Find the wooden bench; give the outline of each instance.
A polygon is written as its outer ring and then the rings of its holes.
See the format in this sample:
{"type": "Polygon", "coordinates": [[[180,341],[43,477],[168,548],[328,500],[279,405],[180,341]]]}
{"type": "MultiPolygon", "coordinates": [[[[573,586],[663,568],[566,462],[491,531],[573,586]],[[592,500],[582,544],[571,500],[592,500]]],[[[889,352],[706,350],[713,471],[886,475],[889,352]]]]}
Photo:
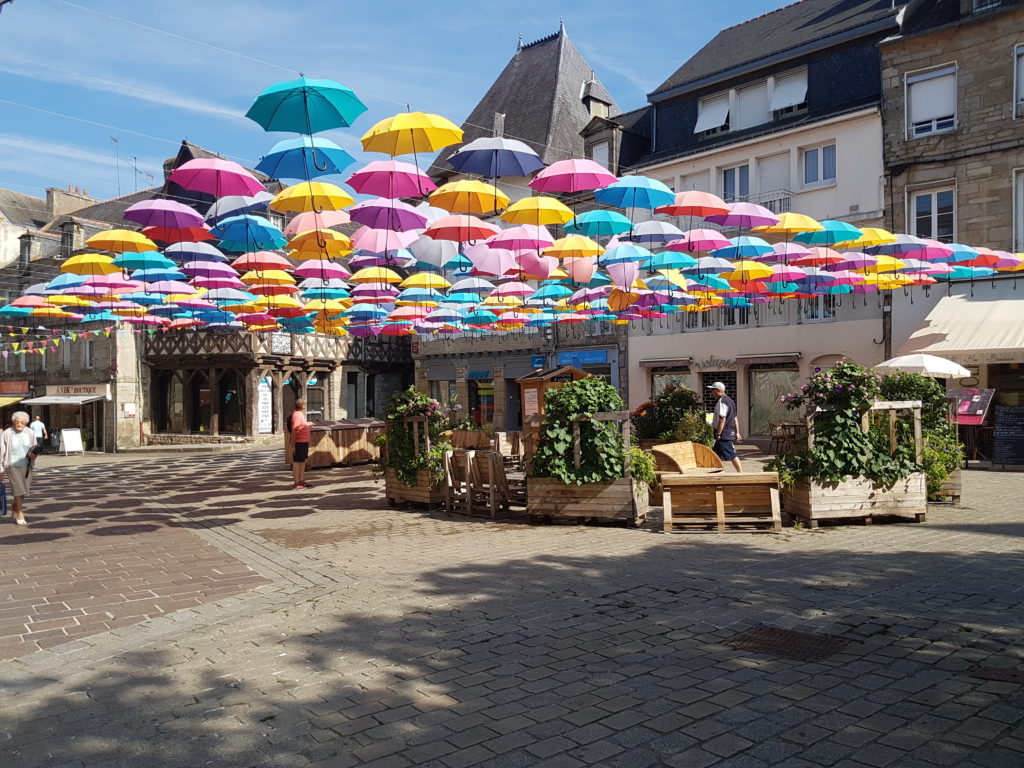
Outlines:
{"type": "Polygon", "coordinates": [[[722,533],[729,531],[754,531],[781,532],[781,521],[777,472],[772,472],[726,474],[692,474],[666,473],[661,476],[664,520],[663,533],[692,530],[722,533]]]}
{"type": "Polygon", "coordinates": [[[527,504],[526,485],[525,478],[513,478],[508,475],[502,454],[496,451],[476,451],[470,453],[469,465],[470,475],[470,503],[468,514],[487,516],[493,519],[503,516],[512,516],[512,506],[525,508],[527,504]]]}
{"type": "Polygon", "coordinates": [[[723,466],[720,458],[709,448],[702,444],[686,441],[656,445],[651,450],[656,465],[656,472],[663,472],[689,474],[694,471],[721,470],[723,466]]]}

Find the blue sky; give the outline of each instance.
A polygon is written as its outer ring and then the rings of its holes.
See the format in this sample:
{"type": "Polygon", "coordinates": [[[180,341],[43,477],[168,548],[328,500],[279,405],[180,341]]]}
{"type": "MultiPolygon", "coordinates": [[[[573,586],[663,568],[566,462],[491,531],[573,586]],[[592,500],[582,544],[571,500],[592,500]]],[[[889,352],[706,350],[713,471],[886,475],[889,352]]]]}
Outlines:
{"type": "Polygon", "coordinates": [[[304,74],[336,80],[353,89],[370,108],[350,129],[325,134],[364,161],[374,157],[359,154],[358,138],[375,122],[405,108],[438,113],[460,124],[512,56],[520,33],[526,42],[554,33],[562,16],[569,35],[624,110],[642,105],[647,94],[720,29],[784,5],[763,0],[644,2],[520,0],[504,3],[314,0],[299,3],[259,0],[16,0],[0,10],[0,187],[42,196],[46,187],[75,185],[102,199],[116,196],[129,193],[162,180],[161,164],[184,138],[250,166],[284,134],[269,134],[243,116],[253,98],[271,83],[304,74]]]}

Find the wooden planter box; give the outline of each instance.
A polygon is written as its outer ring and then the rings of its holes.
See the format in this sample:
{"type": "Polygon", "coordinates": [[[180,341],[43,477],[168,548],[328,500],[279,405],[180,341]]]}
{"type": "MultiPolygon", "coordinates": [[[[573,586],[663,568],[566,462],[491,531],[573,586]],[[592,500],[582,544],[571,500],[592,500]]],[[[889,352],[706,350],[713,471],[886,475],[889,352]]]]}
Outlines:
{"type": "Polygon", "coordinates": [[[941,486],[940,493],[943,497],[945,501],[951,502],[955,505],[959,506],[961,501],[962,491],[962,470],[958,468],[951,473],[945,482],[941,486]]]}
{"type": "Polygon", "coordinates": [[[567,484],[556,478],[543,478],[527,477],[527,513],[532,518],[577,519],[595,518],[605,520],[627,520],[639,525],[644,522],[649,509],[648,496],[645,488],[638,496],[636,482],[631,478],[619,478],[607,484],[590,483],[581,485],[567,484]]]}
{"type": "Polygon", "coordinates": [[[807,523],[810,528],[817,528],[819,520],[862,518],[869,525],[873,516],[900,515],[913,515],[918,522],[925,522],[927,507],[926,478],[923,473],[915,473],[896,483],[891,489],[883,489],[865,478],[852,478],[835,486],[825,485],[805,479],[798,480],[793,488],[782,493],[783,507],[788,514],[807,523]]]}
{"type": "Polygon", "coordinates": [[[385,471],[385,495],[388,505],[394,505],[400,502],[423,504],[430,508],[445,505],[445,490],[443,485],[431,487],[428,473],[424,470],[417,471],[416,482],[411,488],[396,477],[394,469],[388,467],[385,471]]]}

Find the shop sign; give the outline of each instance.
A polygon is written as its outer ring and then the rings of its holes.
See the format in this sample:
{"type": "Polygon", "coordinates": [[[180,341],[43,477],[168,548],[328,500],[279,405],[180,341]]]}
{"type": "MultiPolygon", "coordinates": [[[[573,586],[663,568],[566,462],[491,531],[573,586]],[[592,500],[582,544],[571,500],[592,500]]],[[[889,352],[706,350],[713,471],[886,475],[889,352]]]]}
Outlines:
{"type": "Polygon", "coordinates": [[[591,364],[604,364],[608,363],[608,351],[603,349],[595,349],[593,350],[583,350],[564,352],[559,353],[558,358],[558,365],[572,365],[579,366],[591,364]]]}
{"type": "Polygon", "coordinates": [[[14,395],[29,394],[29,382],[17,380],[15,381],[0,381],[0,395],[14,395]]]}
{"type": "Polygon", "coordinates": [[[272,399],[272,389],[269,383],[265,381],[261,381],[257,388],[258,434],[270,434],[273,430],[272,399]]]}
{"type": "Polygon", "coordinates": [[[45,389],[45,394],[50,396],[57,395],[90,396],[101,396],[107,399],[111,399],[109,384],[70,384],[68,385],[47,385],[45,389]]]}
{"type": "Polygon", "coordinates": [[[956,400],[956,420],[959,425],[980,425],[984,422],[986,414],[992,402],[995,393],[995,389],[962,388],[950,390],[946,395],[956,400]]]}
{"type": "Polygon", "coordinates": [[[122,404],[122,410],[125,418],[131,419],[136,417],[137,413],[137,408],[136,403],[132,402],[126,402],[122,404]]]}
{"type": "Polygon", "coordinates": [[[738,362],[734,359],[724,359],[711,357],[696,363],[696,366],[703,370],[718,370],[736,368],[738,362]]]}
{"type": "Polygon", "coordinates": [[[536,369],[540,369],[544,367],[545,363],[545,359],[543,355],[533,355],[530,360],[530,364],[532,368],[536,369]]]}
{"type": "Polygon", "coordinates": [[[490,369],[469,371],[466,378],[473,380],[488,380],[492,378],[492,373],[490,369]]]}
{"type": "Polygon", "coordinates": [[[536,388],[532,388],[523,390],[523,417],[539,414],[538,392],[536,388]]]}

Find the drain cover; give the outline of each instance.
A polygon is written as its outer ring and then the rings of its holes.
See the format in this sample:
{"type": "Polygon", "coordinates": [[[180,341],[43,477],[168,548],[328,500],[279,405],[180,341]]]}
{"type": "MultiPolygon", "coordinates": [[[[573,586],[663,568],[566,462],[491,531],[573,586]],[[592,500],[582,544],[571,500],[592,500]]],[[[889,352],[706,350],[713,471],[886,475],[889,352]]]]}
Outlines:
{"type": "Polygon", "coordinates": [[[801,661],[814,662],[824,660],[841,651],[848,641],[840,637],[797,631],[763,625],[741,633],[723,642],[723,644],[737,649],[801,661]]]}

